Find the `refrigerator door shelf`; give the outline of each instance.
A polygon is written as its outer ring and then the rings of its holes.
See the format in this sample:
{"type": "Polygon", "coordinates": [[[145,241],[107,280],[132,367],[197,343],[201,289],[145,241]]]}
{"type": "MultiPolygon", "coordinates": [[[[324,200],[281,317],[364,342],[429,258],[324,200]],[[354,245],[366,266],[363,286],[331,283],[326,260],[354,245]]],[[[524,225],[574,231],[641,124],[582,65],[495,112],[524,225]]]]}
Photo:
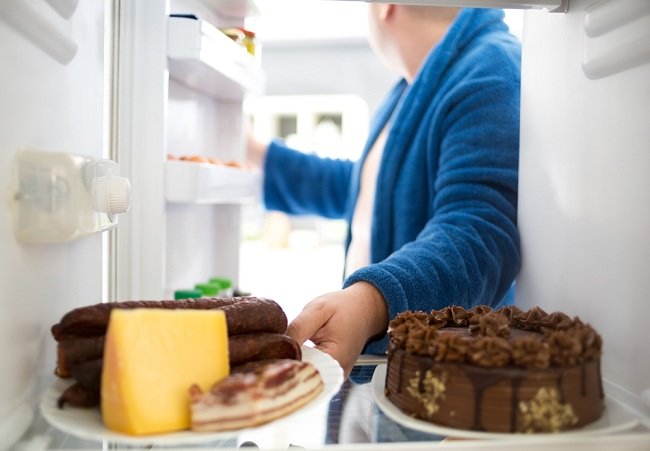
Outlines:
{"type": "Polygon", "coordinates": [[[197,91],[220,100],[241,101],[246,93],[262,94],[265,84],[265,78],[257,59],[215,27],[200,19],[189,16],[185,17],[173,17],[168,18],[168,66],[170,77],[197,91]]]}
{"type": "Polygon", "coordinates": [[[257,171],[222,166],[206,163],[179,161],[166,161],[166,198],[168,202],[183,203],[218,204],[239,204],[254,201],[259,195],[261,188],[261,174],[257,171]]]}
{"type": "MultiPolygon", "coordinates": [[[[231,18],[235,18],[251,16],[260,16],[260,11],[255,0],[200,0],[204,5],[221,16],[231,18]]],[[[182,0],[172,0],[171,5],[173,10],[177,9],[176,4],[180,4],[180,6],[184,6],[182,0]]]]}

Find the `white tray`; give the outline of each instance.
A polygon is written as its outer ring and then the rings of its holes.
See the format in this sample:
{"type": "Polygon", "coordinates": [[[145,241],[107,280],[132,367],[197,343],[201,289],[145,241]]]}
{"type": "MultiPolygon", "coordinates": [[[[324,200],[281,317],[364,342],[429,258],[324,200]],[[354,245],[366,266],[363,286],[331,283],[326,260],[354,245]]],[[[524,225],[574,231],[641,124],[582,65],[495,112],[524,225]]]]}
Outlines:
{"type": "Polygon", "coordinates": [[[245,432],[249,432],[270,426],[275,427],[289,427],[293,424],[297,427],[304,423],[305,415],[314,409],[326,409],[330,400],[339,390],[343,381],[343,373],[339,364],[327,354],[313,348],[302,346],[303,360],[312,363],[320,373],[324,383],[324,387],[321,393],[313,400],[293,413],[269,423],[258,426],[260,427],[213,433],[185,431],[144,436],[132,436],[109,430],[104,426],[99,408],[80,408],[66,407],[62,409],[58,408],[57,401],[63,390],[71,384],[68,380],[57,379],[47,389],[41,399],[40,406],[41,413],[49,424],[64,432],[83,439],[102,441],[107,441],[112,444],[174,446],[179,445],[204,444],[234,437],[245,432]]]}
{"type": "Polygon", "coordinates": [[[538,433],[534,434],[514,433],[494,433],[460,429],[439,425],[412,417],[406,414],[386,398],[384,391],[386,372],[386,364],[377,365],[371,383],[371,390],[373,398],[384,414],[392,420],[411,429],[433,434],[466,439],[536,440],[553,439],[560,437],[576,437],[603,434],[610,434],[629,430],[639,425],[639,420],[636,415],[627,409],[620,403],[610,397],[605,396],[605,410],[600,419],[590,424],[578,429],[552,433],[538,433]]]}
{"type": "Polygon", "coordinates": [[[239,204],[253,201],[259,196],[261,189],[261,175],[259,171],[218,165],[213,164],[171,160],[165,163],[165,182],[166,198],[167,202],[188,203],[239,204]]]}

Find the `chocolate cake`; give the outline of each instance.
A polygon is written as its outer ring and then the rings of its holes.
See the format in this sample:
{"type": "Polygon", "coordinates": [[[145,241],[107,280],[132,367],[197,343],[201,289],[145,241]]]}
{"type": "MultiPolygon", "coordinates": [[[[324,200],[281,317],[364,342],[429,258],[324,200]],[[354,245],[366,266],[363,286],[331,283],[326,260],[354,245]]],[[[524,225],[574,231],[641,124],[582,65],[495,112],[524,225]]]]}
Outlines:
{"type": "Polygon", "coordinates": [[[488,306],[479,306],[468,310],[457,306],[429,312],[404,312],[391,321],[389,327],[390,342],[385,387],[385,396],[407,415],[447,427],[470,430],[503,433],[519,432],[524,433],[554,432],[581,427],[596,420],[603,414],[604,402],[600,366],[602,338],[591,326],[560,312],[548,314],[537,306],[525,312],[511,305],[494,311],[488,306]]]}

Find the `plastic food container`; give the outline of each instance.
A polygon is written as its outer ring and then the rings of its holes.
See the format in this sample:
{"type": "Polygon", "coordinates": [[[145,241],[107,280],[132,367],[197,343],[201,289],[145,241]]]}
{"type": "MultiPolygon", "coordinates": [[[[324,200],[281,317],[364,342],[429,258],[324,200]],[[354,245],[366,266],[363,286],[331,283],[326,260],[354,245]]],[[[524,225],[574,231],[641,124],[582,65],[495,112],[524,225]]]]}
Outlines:
{"type": "Polygon", "coordinates": [[[253,56],[259,61],[261,47],[259,43],[255,32],[241,27],[231,27],[229,28],[224,28],[220,29],[222,32],[236,43],[243,47],[249,54],[253,56]]]}
{"type": "Polygon", "coordinates": [[[243,45],[250,54],[254,56],[258,56],[258,41],[255,32],[243,28],[239,28],[243,34],[243,42],[242,40],[243,45]]]}
{"type": "Polygon", "coordinates": [[[232,40],[239,45],[244,46],[245,35],[241,28],[230,27],[232,28],[221,28],[220,31],[222,32],[232,40]]]}

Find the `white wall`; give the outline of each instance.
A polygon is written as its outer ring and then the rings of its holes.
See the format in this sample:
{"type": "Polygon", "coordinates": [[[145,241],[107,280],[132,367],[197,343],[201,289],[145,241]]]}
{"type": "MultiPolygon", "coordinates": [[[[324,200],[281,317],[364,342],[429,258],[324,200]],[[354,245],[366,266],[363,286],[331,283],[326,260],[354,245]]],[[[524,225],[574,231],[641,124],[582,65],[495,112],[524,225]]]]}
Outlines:
{"type": "MultiPolygon", "coordinates": [[[[358,94],[368,103],[370,113],[374,112],[384,95],[397,79],[397,75],[387,70],[373,53],[366,40],[367,33],[365,4],[360,2],[332,2],[293,0],[259,0],[261,15],[246,22],[248,27],[258,32],[262,47],[262,66],[268,76],[266,95],[332,94],[358,94]],[[296,15],[288,15],[285,11],[297,8],[296,15]],[[295,17],[300,17],[298,25],[295,17]]],[[[506,22],[515,36],[522,38],[523,10],[506,10],[506,22]]]]}
{"type": "Polygon", "coordinates": [[[374,112],[384,95],[397,79],[396,75],[386,69],[372,52],[364,38],[324,41],[272,42],[264,45],[262,52],[262,66],[267,75],[267,84],[266,95],[276,95],[353,94],[359,95],[368,102],[370,112],[374,112]]]}

